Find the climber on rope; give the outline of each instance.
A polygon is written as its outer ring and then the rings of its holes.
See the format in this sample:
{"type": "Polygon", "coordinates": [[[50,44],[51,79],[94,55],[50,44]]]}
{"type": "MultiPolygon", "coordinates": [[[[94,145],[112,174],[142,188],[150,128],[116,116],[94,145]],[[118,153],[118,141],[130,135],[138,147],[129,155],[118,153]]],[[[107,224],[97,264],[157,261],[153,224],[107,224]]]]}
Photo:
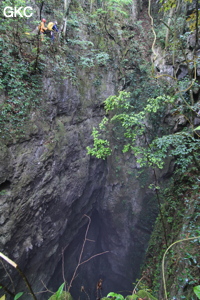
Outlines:
{"type": "Polygon", "coordinates": [[[53,21],[55,22],[49,22],[47,26],[47,29],[46,34],[50,37],[52,42],[54,42],[55,38],[55,32],[58,32],[57,21],[53,21]]]}
{"type": "Polygon", "coordinates": [[[47,27],[45,27],[46,20],[44,17],[41,21],[40,26],[39,24],[38,28],[40,32],[42,42],[44,39],[44,34],[46,34],[47,27]]]}

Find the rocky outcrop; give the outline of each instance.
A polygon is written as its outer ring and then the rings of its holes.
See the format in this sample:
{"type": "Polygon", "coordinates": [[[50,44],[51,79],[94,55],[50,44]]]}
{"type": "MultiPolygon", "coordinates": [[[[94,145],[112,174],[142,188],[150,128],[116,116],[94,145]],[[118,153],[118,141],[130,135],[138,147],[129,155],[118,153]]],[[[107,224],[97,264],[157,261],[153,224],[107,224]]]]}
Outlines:
{"type": "MultiPolygon", "coordinates": [[[[82,219],[83,213],[90,214],[94,203],[98,201],[94,195],[103,195],[106,173],[105,163],[90,158],[86,153],[86,147],[90,139],[91,129],[97,122],[101,109],[93,104],[89,97],[82,97],[73,86],[65,81],[58,93],[51,78],[45,78],[44,91],[46,112],[42,115],[32,114],[32,121],[35,127],[35,132],[25,141],[8,146],[2,146],[1,157],[2,164],[1,181],[1,239],[0,243],[2,251],[17,262],[26,273],[36,290],[41,288],[41,280],[46,281],[50,279],[50,274],[54,271],[56,264],[60,259],[59,255],[62,247],[70,243],[81,226],[85,223],[82,219]],[[84,115],[81,108],[85,104],[84,115]],[[61,238],[65,232],[65,237],[61,238]]],[[[109,92],[113,93],[114,85],[108,83],[109,92]]],[[[108,76],[104,79],[109,82],[108,76]]]]}
{"type": "MultiPolygon", "coordinates": [[[[86,148],[91,142],[91,131],[102,115],[101,102],[108,96],[115,93],[116,79],[114,74],[108,72],[104,74],[101,89],[88,88],[88,78],[82,73],[79,78],[81,83],[78,88],[73,86],[68,80],[58,83],[50,77],[44,78],[44,90],[43,94],[45,111],[40,113],[33,112],[27,131],[29,135],[21,142],[2,147],[1,156],[1,217],[0,240],[2,252],[15,261],[24,271],[36,292],[45,289],[42,282],[51,286],[54,290],[63,282],[62,265],[62,250],[65,249],[64,254],[65,276],[68,283],[78,261],[88,219],[84,217],[85,214],[91,217],[91,222],[88,239],[92,240],[85,245],[83,261],[98,253],[109,251],[108,253],[99,256],[81,266],[78,276],[73,283],[71,291],[76,300],[80,295],[80,286],[84,286],[92,300],[96,297],[96,284],[99,279],[103,280],[103,294],[112,290],[126,290],[132,288],[132,283],[138,274],[140,265],[151,230],[156,210],[154,206],[152,215],[146,212],[152,203],[153,195],[145,193],[145,189],[141,189],[141,182],[131,178],[127,179],[126,170],[122,170],[118,176],[115,163],[111,160],[107,162],[89,157],[86,152],[86,148]]],[[[24,286],[18,276],[8,269],[17,285],[17,290],[24,290],[24,286]]],[[[1,266],[2,283],[10,285],[5,270],[1,266]]],[[[129,165],[136,169],[133,162],[126,158],[129,165]]],[[[91,81],[93,75],[88,75],[91,81]]]]}
{"type": "MultiPolygon", "coordinates": [[[[75,84],[68,79],[63,79],[58,72],[55,79],[52,75],[51,66],[47,66],[43,82],[42,105],[30,115],[30,121],[27,125],[25,137],[8,145],[1,145],[0,158],[1,162],[0,167],[0,225],[0,248],[3,253],[15,261],[27,276],[35,292],[40,292],[46,289],[44,285],[55,291],[65,279],[69,283],[77,264],[84,239],[88,219],[85,214],[92,218],[82,259],[84,261],[99,253],[106,252],[81,265],[70,291],[75,299],[87,299],[87,292],[92,300],[111,291],[130,291],[133,283],[139,274],[139,269],[157,212],[154,196],[154,192],[147,191],[147,187],[152,179],[152,174],[147,172],[139,175],[138,167],[132,157],[126,156],[122,157],[116,152],[117,160],[112,157],[105,161],[100,160],[89,157],[86,152],[86,147],[92,144],[91,133],[92,127],[98,124],[103,115],[102,102],[110,95],[116,94],[119,84],[116,69],[114,71],[108,66],[104,67],[100,66],[77,71],[77,80],[75,84]],[[102,290],[97,290],[96,283],[102,279],[102,290]]],[[[17,292],[26,290],[22,280],[11,268],[6,266],[17,288],[17,292]]],[[[12,286],[3,266],[0,266],[1,282],[12,290],[12,286]]],[[[38,299],[48,299],[47,293],[37,295],[38,299]]],[[[138,13],[141,8],[135,1],[133,5],[137,6],[138,13]]],[[[29,299],[30,295],[25,295],[25,300],[29,299]]]]}

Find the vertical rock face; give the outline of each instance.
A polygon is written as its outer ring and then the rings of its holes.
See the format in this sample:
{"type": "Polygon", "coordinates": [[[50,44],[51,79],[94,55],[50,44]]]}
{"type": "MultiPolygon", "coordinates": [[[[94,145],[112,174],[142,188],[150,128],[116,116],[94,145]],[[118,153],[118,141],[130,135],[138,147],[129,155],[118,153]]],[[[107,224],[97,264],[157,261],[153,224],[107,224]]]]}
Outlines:
{"type": "MultiPolygon", "coordinates": [[[[60,260],[61,249],[71,242],[85,222],[82,218],[84,214],[91,214],[92,207],[103,198],[106,176],[106,168],[104,162],[92,159],[86,154],[86,147],[89,143],[91,131],[101,113],[100,108],[91,102],[91,95],[82,95],[71,85],[67,81],[56,89],[51,78],[45,78],[44,87],[46,97],[44,106],[46,111],[40,115],[32,115],[35,131],[27,139],[19,143],[2,148],[1,154],[2,158],[1,187],[1,227],[0,231],[1,238],[0,242],[2,251],[18,263],[25,272],[36,290],[41,288],[41,280],[48,281],[56,265],[56,261],[60,260]]],[[[114,85],[107,83],[108,93],[113,93],[114,85]]],[[[109,82],[109,73],[105,80],[109,82]]],[[[4,269],[0,275],[4,276],[4,269]]]]}
{"type": "MultiPolygon", "coordinates": [[[[97,254],[106,251],[110,251],[98,256],[80,266],[77,277],[73,280],[71,292],[76,300],[82,294],[79,287],[84,286],[85,290],[93,300],[101,293],[105,294],[112,290],[131,290],[133,281],[138,274],[139,267],[150,232],[152,222],[144,213],[152,196],[142,191],[138,182],[126,176],[126,170],[123,170],[124,174],[117,179],[114,164],[111,159],[107,162],[89,157],[86,153],[86,146],[90,145],[92,128],[103,115],[100,106],[102,100],[115,92],[116,79],[114,74],[108,72],[104,77],[103,89],[97,94],[95,89],[87,87],[88,79],[81,78],[82,84],[80,90],[72,86],[67,80],[59,86],[54,84],[52,78],[44,78],[45,111],[38,115],[33,113],[30,125],[30,134],[27,139],[15,144],[2,148],[1,155],[2,162],[1,183],[1,217],[0,240],[2,252],[6,254],[18,264],[28,277],[35,292],[41,291],[43,287],[42,281],[51,286],[54,290],[63,282],[62,265],[65,269],[65,278],[69,283],[78,261],[88,220],[85,214],[91,217],[91,223],[87,237],[90,241],[86,243],[82,259],[84,261],[97,254]],[[102,291],[96,289],[96,284],[100,278],[104,281],[102,291]],[[142,211],[143,201],[146,207],[142,211]],[[64,248],[63,260],[61,253],[64,248]],[[144,215],[140,221],[140,214],[144,215]]],[[[18,275],[11,273],[18,285],[18,290],[25,290],[20,281],[18,275]]],[[[2,283],[9,284],[5,271],[1,266],[1,273],[2,283]]]]}
{"type": "MultiPolygon", "coordinates": [[[[92,143],[91,136],[92,127],[99,123],[103,115],[102,102],[110,95],[116,94],[119,84],[116,73],[99,68],[94,72],[80,71],[78,77],[78,85],[74,86],[67,79],[55,81],[48,69],[44,80],[43,103],[40,112],[33,112],[28,126],[26,138],[17,143],[6,146],[1,146],[0,157],[1,161],[0,168],[0,225],[0,250],[7,255],[17,263],[27,276],[35,292],[45,290],[43,283],[55,291],[65,279],[69,284],[79,260],[88,222],[86,215],[90,217],[91,221],[81,262],[87,261],[80,266],[74,280],[70,291],[75,299],[88,299],[87,292],[91,299],[95,299],[111,291],[120,291],[125,294],[132,290],[132,284],[139,274],[139,270],[157,211],[153,194],[145,191],[152,174],[137,178],[137,167],[134,160],[129,157],[120,158],[120,169],[113,158],[103,161],[89,157],[86,152],[86,147],[92,143]],[[101,85],[97,88],[94,83],[95,79],[95,72],[101,75],[101,85]],[[97,283],[102,279],[102,289],[97,289],[97,283]],[[131,172],[127,173],[128,167],[131,172]]],[[[26,289],[20,277],[8,267],[18,292],[26,289]]],[[[1,282],[13,290],[4,268],[0,265],[1,282]]],[[[49,297],[45,294],[39,294],[37,299],[49,297]]],[[[134,5],[137,9],[137,14],[140,9],[135,0],[134,5]]],[[[25,299],[31,297],[26,294],[25,299]]],[[[144,1],[140,1],[140,7],[144,1]]]]}

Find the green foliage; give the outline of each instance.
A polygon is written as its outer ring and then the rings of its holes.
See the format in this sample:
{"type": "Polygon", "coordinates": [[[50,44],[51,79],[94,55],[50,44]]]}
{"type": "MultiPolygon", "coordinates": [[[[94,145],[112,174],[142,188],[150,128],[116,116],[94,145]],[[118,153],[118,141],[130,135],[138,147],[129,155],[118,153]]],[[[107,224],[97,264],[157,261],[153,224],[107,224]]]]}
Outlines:
{"type": "Polygon", "coordinates": [[[115,16],[116,14],[117,13],[124,17],[127,17],[127,14],[125,10],[125,6],[131,4],[132,0],[104,0],[106,1],[102,1],[102,4],[103,8],[98,8],[95,13],[98,14],[105,15],[109,14],[112,18],[113,16],[114,18],[113,11],[115,11],[115,16]]]}
{"type": "MultiPolygon", "coordinates": [[[[160,0],[160,2],[162,5],[162,10],[167,11],[173,8],[176,8],[179,4],[178,0],[160,0]]],[[[188,2],[192,3],[192,0],[184,0],[184,2],[188,2]]]]}
{"type": "MultiPolygon", "coordinates": [[[[166,258],[165,271],[167,290],[170,299],[174,296],[179,297],[182,299],[189,299],[194,300],[193,293],[193,287],[199,283],[199,267],[200,267],[198,259],[199,255],[199,242],[197,238],[199,235],[199,192],[200,184],[198,171],[194,171],[186,172],[179,178],[176,176],[166,188],[160,191],[162,200],[164,203],[162,205],[163,216],[167,221],[166,226],[168,242],[173,244],[174,240],[185,239],[184,243],[178,244],[172,249],[169,250],[166,258]],[[187,242],[187,237],[192,240],[187,242]],[[173,295],[171,290],[173,284],[173,295]]],[[[160,281],[161,276],[160,271],[161,262],[165,249],[163,246],[163,233],[162,231],[160,217],[158,217],[155,226],[153,234],[152,234],[147,253],[146,265],[144,273],[149,278],[151,283],[148,287],[156,293],[159,290],[161,294],[162,292],[160,281]]]]}
{"type": "Polygon", "coordinates": [[[126,296],[126,298],[124,299],[129,300],[138,300],[138,295],[136,294],[131,295],[126,296]]]}
{"type": "Polygon", "coordinates": [[[195,128],[194,131],[199,130],[200,130],[200,126],[199,126],[195,128]]]}
{"type": "Polygon", "coordinates": [[[121,294],[113,293],[115,292],[110,292],[107,296],[107,297],[111,297],[115,299],[116,300],[124,300],[124,298],[121,294]]]}
{"type": "Polygon", "coordinates": [[[126,296],[126,298],[120,294],[114,293],[115,292],[111,292],[106,296],[108,297],[112,297],[112,299],[119,300],[138,300],[140,298],[148,300],[157,300],[156,298],[151,295],[148,291],[144,290],[139,290],[139,291],[131,295],[126,296]]]}
{"type": "Polygon", "coordinates": [[[193,288],[194,292],[199,300],[200,298],[200,285],[196,286],[193,288]]]}
{"type": "Polygon", "coordinates": [[[109,54],[108,54],[104,52],[100,52],[96,54],[95,52],[91,50],[90,53],[89,52],[87,56],[81,56],[80,58],[79,65],[85,67],[93,67],[97,65],[104,66],[106,66],[107,62],[109,59],[109,54]]]}
{"type": "Polygon", "coordinates": [[[64,287],[65,287],[65,283],[64,283],[58,288],[57,292],[50,297],[49,300],[73,300],[72,296],[71,295],[69,292],[63,291],[64,287]]]}
{"type": "Polygon", "coordinates": [[[104,52],[100,52],[95,55],[95,59],[98,65],[102,66],[106,66],[107,63],[109,59],[109,54],[104,52]]]}
{"type": "MultiPolygon", "coordinates": [[[[37,49],[35,55],[32,51],[37,44],[36,38],[33,36],[27,44],[27,39],[24,34],[27,30],[26,19],[19,17],[3,18],[3,13],[0,17],[2,28],[2,34],[0,40],[0,56],[1,60],[0,67],[0,138],[5,143],[17,140],[25,135],[27,122],[28,122],[30,113],[40,102],[39,92],[41,92],[41,76],[38,71],[39,69],[39,62],[36,63],[37,49]]],[[[14,1],[6,0],[1,2],[0,6],[0,10],[3,10],[7,6],[23,7],[27,5],[25,0],[20,0],[13,4],[14,1]]]]}
{"type": "MultiPolygon", "coordinates": [[[[176,244],[177,244],[181,242],[186,242],[191,240],[196,241],[198,241],[198,238],[200,238],[200,236],[194,236],[196,237],[191,237],[178,240],[179,241],[174,242],[168,247],[163,256],[162,263],[162,274],[163,278],[164,292],[165,297],[167,300],[167,292],[165,276],[165,259],[166,255],[170,248],[176,244]]],[[[185,298],[184,294],[183,296],[181,296],[182,299],[186,299],[185,298]]],[[[189,282],[188,277],[186,280],[187,284],[189,282]]],[[[193,280],[192,285],[194,282],[193,280]]]]}
{"type": "MultiPolygon", "coordinates": [[[[197,29],[195,28],[200,25],[200,12],[196,10],[196,8],[194,5],[193,11],[188,14],[186,19],[184,15],[182,20],[182,22],[181,20],[182,26],[181,26],[183,29],[183,22],[187,22],[188,29],[192,32],[197,29]]],[[[177,9],[179,7],[180,3],[178,0],[160,0],[160,2],[161,6],[160,11],[166,12],[173,9],[177,9]]],[[[179,27],[180,15],[176,14],[178,18],[175,17],[176,21],[177,21],[175,26],[179,27]]],[[[182,3],[183,4],[191,3],[191,5],[193,1],[191,0],[183,0],[182,3]]],[[[174,28],[170,28],[172,33],[173,30],[175,32],[174,28]]],[[[175,39],[173,42],[173,48],[175,45],[175,39]]]]}
{"type": "Polygon", "coordinates": [[[115,108],[120,109],[128,110],[133,106],[130,103],[129,98],[130,100],[130,93],[124,91],[120,91],[119,94],[119,96],[111,96],[106,99],[104,103],[105,105],[105,109],[106,113],[115,109],[115,108]]]}
{"type": "Polygon", "coordinates": [[[158,300],[148,292],[144,290],[139,290],[136,294],[141,298],[145,298],[149,300],[158,300]]]}
{"type": "Polygon", "coordinates": [[[20,292],[16,294],[14,298],[14,300],[16,300],[20,298],[23,294],[23,292],[20,292]]]}
{"type": "Polygon", "coordinates": [[[73,299],[70,293],[65,291],[62,291],[59,296],[59,298],[57,292],[51,296],[48,300],[73,300],[73,299]]]}
{"type": "Polygon", "coordinates": [[[56,297],[56,300],[60,299],[60,297],[63,291],[65,284],[64,282],[59,288],[57,292],[55,293],[56,297]]]}
{"type": "Polygon", "coordinates": [[[191,13],[187,19],[187,20],[189,27],[190,30],[193,31],[195,30],[197,25],[200,26],[200,14],[199,10],[197,14],[195,10],[193,13],[191,13]],[[198,22],[197,24],[197,20],[198,18],[198,22]]]}
{"type": "MultiPolygon", "coordinates": [[[[0,4],[0,15],[1,27],[1,32],[6,35],[5,37],[7,41],[11,41],[12,39],[13,46],[11,43],[11,48],[15,45],[21,40],[22,36],[26,31],[27,30],[27,26],[25,20],[27,20],[26,16],[20,17],[21,16],[11,17],[7,17],[9,18],[4,17],[3,12],[3,11],[6,6],[10,6],[11,7],[15,6],[16,8],[25,7],[27,6],[27,2],[24,0],[13,1],[11,0],[2,0],[0,4]]],[[[21,12],[23,16],[23,11],[21,11],[21,12]]]]}
{"type": "MultiPolygon", "coordinates": [[[[149,98],[145,107],[140,111],[136,113],[134,107],[131,103],[131,94],[124,91],[120,91],[119,96],[111,96],[106,99],[104,103],[106,113],[109,114],[109,118],[103,119],[99,126],[99,128],[104,130],[104,134],[109,135],[114,135],[110,131],[114,132],[115,136],[115,140],[122,140],[124,145],[122,151],[124,153],[130,151],[133,153],[140,167],[146,166],[163,168],[165,160],[168,157],[176,158],[176,162],[177,172],[185,172],[192,163],[198,162],[199,158],[198,154],[199,150],[199,143],[197,139],[193,137],[191,129],[173,134],[164,135],[160,137],[156,136],[156,137],[151,133],[152,127],[147,123],[151,116],[157,114],[164,107],[166,109],[172,105],[175,107],[175,103],[176,99],[167,95],[160,96],[153,98],[149,98]],[[114,129],[120,127],[120,131],[114,129]]],[[[108,151],[109,144],[108,140],[99,139],[100,131],[97,129],[93,129],[94,145],[93,152],[90,147],[88,154],[94,155],[99,158],[102,158],[98,150],[102,151],[105,145],[107,150],[103,152],[103,157],[105,160],[106,154],[110,155],[112,150],[108,151]],[[101,149],[97,149],[100,145],[102,145],[101,149]]]]}
{"type": "Polygon", "coordinates": [[[4,44],[0,51],[2,56],[1,70],[0,88],[2,92],[4,100],[0,105],[1,110],[0,117],[0,134],[1,138],[5,141],[23,135],[24,126],[30,111],[34,107],[39,103],[39,99],[38,94],[40,86],[40,76],[32,74],[30,77],[30,72],[29,66],[23,59],[14,57],[13,51],[8,49],[8,44],[4,44]]]}
{"type": "Polygon", "coordinates": [[[156,138],[151,144],[153,148],[161,149],[163,156],[160,157],[163,158],[163,159],[170,156],[176,158],[176,161],[177,171],[183,173],[187,170],[189,166],[190,166],[196,161],[198,161],[198,157],[199,145],[198,141],[194,138],[190,132],[182,132],[178,133],[164,136],[160,138],[156,138]]]}
{"type": "Polygon", "coordinates": [[[89,155],[96,156],[98,158],[104,159],[111,154],[111,149],[110,151],[109,145],[110,145],[108,140],[100,139],[98,138],[100,134],[97,132],[99,131],[94,128],[93,127],[92,135],[94,139],[94,146],[93,148],[89,147],[87,147],[87,151],[89,155]]]}

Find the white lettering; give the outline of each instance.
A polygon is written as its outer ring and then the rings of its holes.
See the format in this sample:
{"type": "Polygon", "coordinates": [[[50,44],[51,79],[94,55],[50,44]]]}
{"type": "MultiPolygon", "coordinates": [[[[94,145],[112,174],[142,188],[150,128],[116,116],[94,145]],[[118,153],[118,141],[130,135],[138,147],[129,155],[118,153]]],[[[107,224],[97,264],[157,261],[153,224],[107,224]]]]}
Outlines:
{"type": "Polygon", "coordinates": [[[20,17],[24,17],[23,16],[20,11],[23,7],[19,7],[19,8],[14,7],[14,17],[17,17],[17,13],[20,17]]]}
{"type": "Polygon", "coordinates": [[[6,8],[5,6],[3,13],[5,17],[13,17],[13,8],[8,6],[6,8]],[[7,14],[7,9],[8,11],[9,14],[7,14]]]}
{"type": "Polygon", "coordinates": [[[24,15],[28,18],[32,16],[33,14],[34,13],[30,13],[28,16],[26,13],[27,8],[29,10],[33,10],[33,8],[28,6],[24,8],[24,15]]]}
{"type": "Polygon", "coordinates": [[[17,8],[18,7],[12,7],[8,6],[4,8],[3,12],[4,16],[8,18],[9,17],[15,17],[19,16],[22,17],[24,16],[28,18],[32,16],[33,14],[33,12],[29,12],[33,10],[33,8],[29,6],[25,7],[26,8],[21,7],[17,8]],[[27,11],[28,9],[28,13],[27,11]]]}

